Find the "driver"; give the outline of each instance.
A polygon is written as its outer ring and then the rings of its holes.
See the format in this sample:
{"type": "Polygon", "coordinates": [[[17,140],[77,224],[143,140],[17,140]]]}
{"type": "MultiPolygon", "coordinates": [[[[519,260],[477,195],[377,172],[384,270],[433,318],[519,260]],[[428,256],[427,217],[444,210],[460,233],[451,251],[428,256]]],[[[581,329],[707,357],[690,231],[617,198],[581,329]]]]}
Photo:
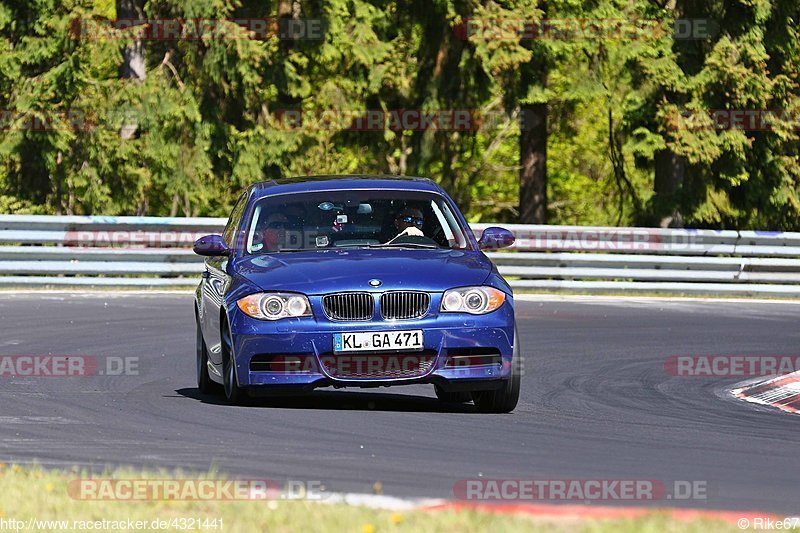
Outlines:
{"type": "Polygon", "coordinates": [[[272,212],[266,219],[262,219],[259,223],[254,234],[253,251],[269,251],[267,252],[279,251],[286,247],[286,230],[289,222],[287,217],[283,213],[277,212],[272,212]]]}
{"type": "Polygon", "coordinates": [[[421,228],[424,226],[424,219],[422,211],[417,208],[406,207],[397,214],[394,223],[395,227],[399,233],[388,243],[390,243],[401,237],[410,236],[425,237],[424,233],[421,228]]]}

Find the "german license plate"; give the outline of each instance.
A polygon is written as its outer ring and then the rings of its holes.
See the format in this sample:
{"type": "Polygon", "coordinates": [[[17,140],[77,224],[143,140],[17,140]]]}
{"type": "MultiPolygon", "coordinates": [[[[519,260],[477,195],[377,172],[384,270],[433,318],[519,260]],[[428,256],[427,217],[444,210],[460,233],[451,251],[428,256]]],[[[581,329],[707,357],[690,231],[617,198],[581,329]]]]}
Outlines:
{"type": "Polygon", "coordinates": [[[380,351],[385,350],[422,350],[424,346],[422,330],[413,330],[411,331],[371,332],[362,332],[340,333],[334,334],[334,352],[380,351]]]}

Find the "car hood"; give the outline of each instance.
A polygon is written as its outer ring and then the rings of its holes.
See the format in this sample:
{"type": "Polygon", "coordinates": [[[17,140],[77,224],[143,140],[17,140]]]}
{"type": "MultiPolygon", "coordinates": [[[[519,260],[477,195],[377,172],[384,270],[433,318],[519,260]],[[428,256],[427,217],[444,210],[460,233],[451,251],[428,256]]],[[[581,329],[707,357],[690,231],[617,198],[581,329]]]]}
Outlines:
{"type": "Polygon", "coordinates": [[[480,285],[488,278],[492,270],[492,264],[482,253],[467,250],[393,249],[337,249],[248,256],[235,262],[235,271],[265,291],[280,290],[299,292],[312,295],[343,291],[362,290],[389,290],[412,289],[436,292],[459,286],[480,285]],[[371,287],[369,282],[374,279],[380,280],[382,284],[377,288],[371,287]]]}

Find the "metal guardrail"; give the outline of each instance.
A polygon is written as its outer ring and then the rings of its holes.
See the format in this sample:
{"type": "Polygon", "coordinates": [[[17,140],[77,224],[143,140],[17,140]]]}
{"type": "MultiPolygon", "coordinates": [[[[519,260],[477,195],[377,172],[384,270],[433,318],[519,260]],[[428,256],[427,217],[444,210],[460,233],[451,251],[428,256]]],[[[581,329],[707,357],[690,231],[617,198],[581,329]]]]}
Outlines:
{"type": "MultiPolygon", "coordinates": [[[[503,225],[515,233],[517,241],[511,249],[488,254],[516,289],[548,290],[576,292],[654,292],[722,295],[800,296],[800,233],[563,226],[503,225]]],[[[102,286],[181,287],[194,286],[202,269],[202,259],[191,252],[191,244],[202,235],[220,232],[226,221],[219,218],[101,217],[0,215],[0,286],[102,286]]],[[[473,224],[472,228],[478,236],[489,224],[473,224]]]]}

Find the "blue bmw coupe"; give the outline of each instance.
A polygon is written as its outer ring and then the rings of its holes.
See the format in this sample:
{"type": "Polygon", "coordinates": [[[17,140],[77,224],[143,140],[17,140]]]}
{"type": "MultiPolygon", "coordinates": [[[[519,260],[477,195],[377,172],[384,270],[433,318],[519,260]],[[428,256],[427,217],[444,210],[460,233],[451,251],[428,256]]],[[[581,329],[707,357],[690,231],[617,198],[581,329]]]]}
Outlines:
{"type": "Polygon", "coordinates": [[[501,228],[488,228],[477,241],[455,203],[440,187],[428,179],[379,176],[323,176],[262,182],[246,188],[237,201],[222,235],[209,235],[194,242],[195,253],[208,257],[196,295],[198,388],[204,393],[223,391],[229,403],[240,404],[250,395],[296,394],[322,387],[375,387],[433,383],[438,398],[445,402],[472,402],[483,412],[511,412],[517,405],[520,387],[520,347],[516,333],[512,290],[482,250],[503,248],[514,244],[514,234],[501,228]]]}

